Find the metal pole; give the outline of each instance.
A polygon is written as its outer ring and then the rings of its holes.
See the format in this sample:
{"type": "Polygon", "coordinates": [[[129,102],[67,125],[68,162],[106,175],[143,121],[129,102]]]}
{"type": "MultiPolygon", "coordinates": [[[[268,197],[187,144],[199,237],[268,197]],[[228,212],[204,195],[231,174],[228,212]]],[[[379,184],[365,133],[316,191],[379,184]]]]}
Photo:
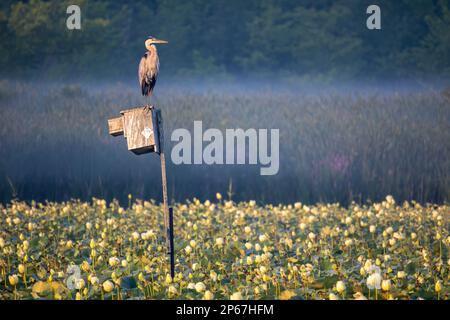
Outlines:
{"type": "Polygon", "coordinates": [[[167,184],[166,169],[166,165],[164,151],[164,143],[163,122],[162,117],[160,112],[158,112],[158,125],[160,144],[160,157],[161,165],[162,181],[163,197],[164,209],[163,207],[164,213],[164,222],[165,236],[166,248],[170,253],[170,245],[169,240],[170,236],[169,223],[169,216],[168,199],[167,184]]]}
{"type": "Polygon", "coordinates": [[[165,238],[166,246],[170,253],[170,245],[169,241],[170,233],[168,220],[169,220],[168,196],[167,195],[167,183],[166,172],[165,157],[163,151],[160,156],[161,163],[162,177],[163,199],[164,221],[165,234],[165,238]]]}
{"type": "Polygon", "coordinates": [[[173,225],[173,209],[171,206],[169,209],[169,230],[170,248],[170,252],[171,276],[173,280],[175,274],[175,270],[174,251],[175,253],[174,246],[173,225]]]}
{"type": "Polygon", "coordinates": [[[170,273],[173,280],[175,273],[174,249],[173,228],[173,209],[169,207],[167,187],[166,164],[165,160],[164,147],[164,138],[163,121],[161,113],[159,110],[155,111],[157,114],[159,140],[160,144],[159,149],[161,165],[162,181],[163,196],[164,210],[164,219],[165,237],[166,247],[170,256],[170,273]]]}

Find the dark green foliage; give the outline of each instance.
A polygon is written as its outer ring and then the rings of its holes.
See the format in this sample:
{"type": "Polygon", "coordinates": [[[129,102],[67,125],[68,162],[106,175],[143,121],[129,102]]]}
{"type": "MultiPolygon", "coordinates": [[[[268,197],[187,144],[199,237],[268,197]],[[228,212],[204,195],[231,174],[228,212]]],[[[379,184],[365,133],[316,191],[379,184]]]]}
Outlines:
{"type": "Polygon", "coordinates": [[[434,75],[448,77],[450,73],[450,0],[435,1],[407,0],[376,2],[381,8],[382,30],[371,31],[366,28],[366,8],[372,1],[342,0],[334,1],[246,0],[182,1],[178,0],[126,1],[98,0],[57,1],[32,0],[28,1],[2,1],[0,9],[0,69],[3,76],[28,76],[36,70],[52,78],[95,77],[104,76],[135,77],[138,59],[145,50],[143,43],[148,34],[169,40],[169,46],[160,48],[164,72],[175,76],[188,74],[201,75],[285,75],[291,77],[346,78],[363,77],[374,78],[387,77],[430,76],[434,75]],[[71,4],[79,4],[82,12],[82,31],[69,31],[66,27],[66,7],[71,4]]]}

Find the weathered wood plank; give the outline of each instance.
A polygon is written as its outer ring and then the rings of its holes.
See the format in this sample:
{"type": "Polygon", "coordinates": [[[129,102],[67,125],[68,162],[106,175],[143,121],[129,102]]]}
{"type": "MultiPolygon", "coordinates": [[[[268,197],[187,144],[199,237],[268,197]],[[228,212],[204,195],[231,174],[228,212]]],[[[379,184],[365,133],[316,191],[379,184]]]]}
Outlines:
{"type": "Polygon", "coordinates": [[[155,151],[155,135],[152,114],[152,110],[147,107],[140,107],[127,110],[120,112],[123,114],[124,134],[127,140],[128,149],[136,154],[141,154],[155,151]]]}
{"type": "Polygon", "coordinates": [[[123,128],[123,117],[121,116],[122,117],[111,118],[113,119],[108,119],[109,134],[113,136],[119,136],[123,134],[124,133],[123,128]]]}

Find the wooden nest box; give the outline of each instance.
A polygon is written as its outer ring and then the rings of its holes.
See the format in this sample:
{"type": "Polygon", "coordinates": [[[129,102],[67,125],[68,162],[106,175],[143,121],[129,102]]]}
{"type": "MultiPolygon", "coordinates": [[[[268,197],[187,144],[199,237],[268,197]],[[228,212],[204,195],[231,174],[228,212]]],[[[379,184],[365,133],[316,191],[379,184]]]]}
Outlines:
{"type": "Polygon", "coordinates": [[[146,107],[138,107],[121,111],[121,116],[114,118],[108,120],[109,134],[115,136],[124,135],[127,141],[128,150],[138,155],[153,152],[160,153],[160,129],[162,120],[160,110],[157,110],[152,107],[144,106],[146,107]]]}

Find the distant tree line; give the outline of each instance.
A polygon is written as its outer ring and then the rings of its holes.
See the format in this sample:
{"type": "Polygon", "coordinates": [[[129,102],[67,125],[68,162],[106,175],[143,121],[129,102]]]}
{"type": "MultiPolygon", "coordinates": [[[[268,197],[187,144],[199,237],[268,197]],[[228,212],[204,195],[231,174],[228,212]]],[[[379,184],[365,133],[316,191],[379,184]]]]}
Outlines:
{"type": "Polygon", "coordinates": [[[382,0],[378,1],[354,0],[178,0],[137,0],[133,1],[115,0],[40,0],[20,1],[2,0],[0,6],[0,72],[2,76],[24,77],[39,73],[49,78],[94,76],[98,77],[135,76],[138,60],[145,50],[143,43],[147,35],[153,35],[169,41],[169,46],[160,49],[165,74],[182,75],[259,75],[270,80],[270,76],[341,78],[367,77],[372,78],[387,77],[435,76],[450,77],[450,0],[382,0]],[[366,25],[366,8],[374,2],[381,7],[382,30],[367,30],[366,25]],[[66,26],[66,7],[77,3],[81,8],[82,30],[68,30],[66,26]]]}

